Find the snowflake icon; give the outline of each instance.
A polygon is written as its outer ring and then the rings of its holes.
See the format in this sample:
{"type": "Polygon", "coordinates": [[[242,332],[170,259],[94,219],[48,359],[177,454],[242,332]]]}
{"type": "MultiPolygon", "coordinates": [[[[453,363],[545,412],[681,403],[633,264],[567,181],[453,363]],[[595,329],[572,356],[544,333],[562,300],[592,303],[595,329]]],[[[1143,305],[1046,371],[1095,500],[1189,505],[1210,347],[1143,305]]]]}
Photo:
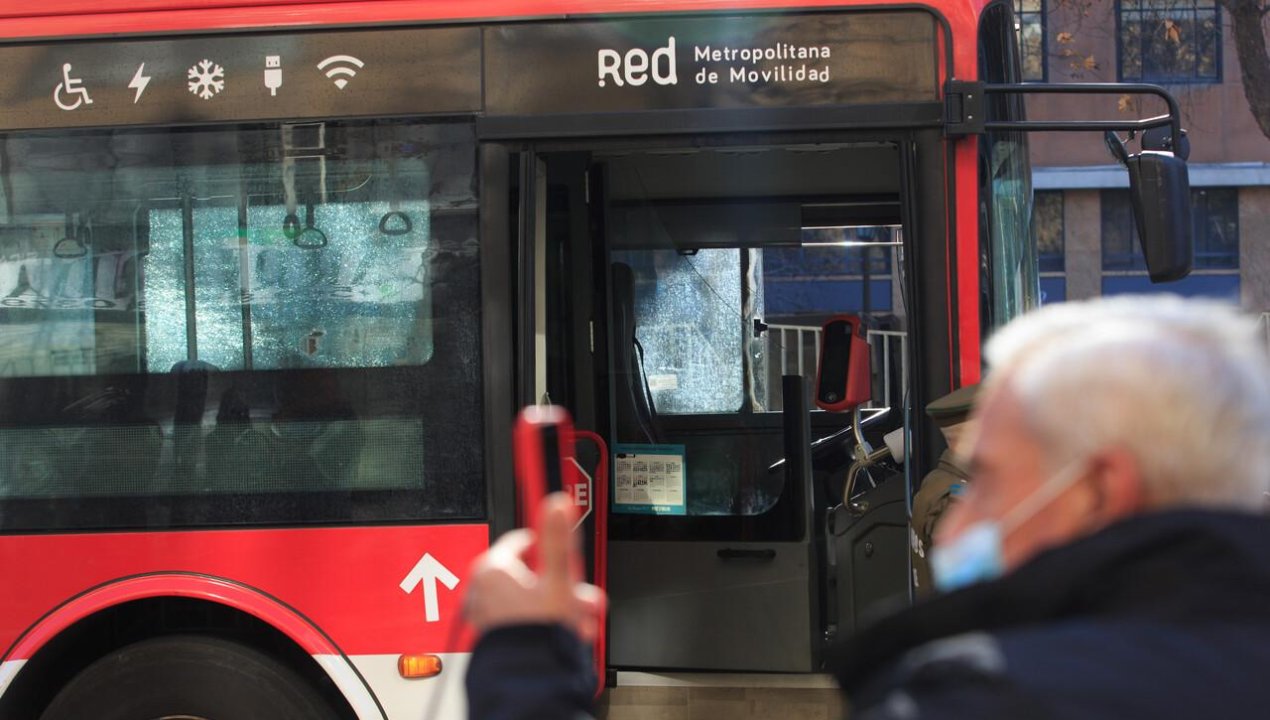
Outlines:
{"type": "Polygon", "coordinates": [[[190,92],[206,100],[211,98],[224,89],[224,71],[222,67],[207,59],[203,59],[195,65],[189,68],[187,75],[189,79],[188,88],[190,92]]]}

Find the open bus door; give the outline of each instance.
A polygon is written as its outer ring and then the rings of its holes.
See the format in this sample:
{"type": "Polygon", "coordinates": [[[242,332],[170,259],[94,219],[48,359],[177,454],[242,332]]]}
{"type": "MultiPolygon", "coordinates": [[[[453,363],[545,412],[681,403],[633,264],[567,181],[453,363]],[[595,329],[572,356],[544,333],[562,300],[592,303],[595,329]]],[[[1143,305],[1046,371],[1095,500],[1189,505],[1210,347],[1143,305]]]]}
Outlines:
{"type": "Polygon", "coordinates": [[[861,561],[851,568],[831,560],[836,551],[826,524],[854,457],[850,415],[811,409],[825,319],[850,311],[866,317],[873,346],[876,389],[861,432],[878,444],[882,432],[902,426],[907,324],[902,246],[908,197],[903,141],[872,136],[858,141],[791,138],[743,145],[543,145],[519,156],[521,341],[523,351],[522,400],[566,405],[581,428],[597,430],[611,445],[608,574],[610,599],[609,666],[622,669],[816,671],[824,639],[843,621],[851,627],[870,599],[907,596],[905,479],[900,471],[862,476],[858,488],[864,507],[898,509],[896,532],[878,532],[874,514],[840,525],[846,542],[857,544],[861,561]]]}

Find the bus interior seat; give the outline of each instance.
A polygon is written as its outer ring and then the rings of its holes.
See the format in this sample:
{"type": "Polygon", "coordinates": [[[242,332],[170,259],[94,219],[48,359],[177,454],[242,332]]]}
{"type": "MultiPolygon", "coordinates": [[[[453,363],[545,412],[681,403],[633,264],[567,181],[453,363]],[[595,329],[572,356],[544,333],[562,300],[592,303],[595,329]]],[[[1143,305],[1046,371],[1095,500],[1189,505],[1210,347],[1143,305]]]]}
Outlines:
{"type": "Polygon", "coordinates": [[[661,434],[654,403],[644,370],[642,348],[638,341],[635,313],[634,274],[630,265],[618,262],[612,264],[614,355],[615,367],[617,440],[628,441],[635,438],[654,444],[661,442],[661,434]]]}
{"type": "Polygon", "coordinates": [[[283,372],[275,388],[278,402],[271,419],[275,466],[280,477],[289,477],[295,486],[322,489],[348,488],[355,485],[360,456],[366,446],[366,439],[353,406],[342,386],[338,372],[329,368],[308,368],[283,372]]]}
{"type": "Polygon", "coordinates": [[[180,360],[173,365],[170,372],[176,378],[176,401],[173,413],[173,445],[174,477],[184,478],[185,482],[199,482],[199,459],[203,452],[203,424],[211,375],[219,371],[215,365],[199,360],[180,360]]]}
{"type": "Polygon", "coordinates": [[[215,426],[206,437],[207,471],[206,485],[208,489],[221,492],[238,491],[268,487],[276,473],[272,466],[272,459],[275,454],[267,436],[257,430],[252,424],[250,398],[247,389],[234,383],[223,391],[218,402],[215,426]]]}
{"type": "Polygon", "coordinates": [[[59,449],[56,461],[60,480],[76,492],[111,495],[149,489],[159,467],[164,441],[161,426],[143,409],[146,392],[144,376],[132,376],[101,388],[62,408],[61,415],[75,424],[69,432],[56,433],[56,445],[59,449]]]}

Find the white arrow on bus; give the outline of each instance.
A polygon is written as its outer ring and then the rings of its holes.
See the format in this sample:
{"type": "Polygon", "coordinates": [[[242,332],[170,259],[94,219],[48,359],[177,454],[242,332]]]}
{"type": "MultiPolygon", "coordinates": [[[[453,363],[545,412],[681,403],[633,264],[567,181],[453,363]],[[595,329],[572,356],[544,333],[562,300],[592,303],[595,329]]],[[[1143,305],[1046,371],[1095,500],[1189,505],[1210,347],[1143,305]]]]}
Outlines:
{"type": "Polygon", "coordinates": [[[430,554],[425,553],[399,585],[406,594],[412,593],[415,587],[422,583],[425,601],[425,622],[437,622],[440,618],[438,599],[437,582],[443,583],[448,589],[453,590],[459,582],[459,578],[430,554]]]}

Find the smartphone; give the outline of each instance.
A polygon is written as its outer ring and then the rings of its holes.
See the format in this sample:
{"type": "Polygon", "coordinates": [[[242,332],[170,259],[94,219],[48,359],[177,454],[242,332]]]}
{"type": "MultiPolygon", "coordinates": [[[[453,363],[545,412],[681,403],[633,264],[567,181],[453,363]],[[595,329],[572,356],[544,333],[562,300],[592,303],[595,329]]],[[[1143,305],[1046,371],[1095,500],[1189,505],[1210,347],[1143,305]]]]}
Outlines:
{"type": "Polygon", "coordinates": [[[573,461],[574,432],[571,417],[564,407],[547,405],[527,407],[520,413],[515,425],[513,435],[515,474],[518,491],[518,526],[535,528],[542,499],[554,492],[562,491],[576,483],[576,466],[573,461]]]}
{"type": "MultiPolygon", "coordinates": [[[[574,488],[581,473],[574,460],[576,438],[571,418],[567,410],[559,406],[533,406],[525,408],[519,415],[513,430],[514,465],[518,496],[518,525],[539,531],[538,522],[542,500],[549,494],[574,488]]],[[[598,681],[596,695],[603,691],[605,684],[605,622],[603,616],[598,619],[600,632],[592,649],[598,681]]],[[[585,578],[582,554],[576,551],[572,554],[571,573],[577,583],[585,578]]],[[[536,571],[543,566],[536,542],[527,559],[530,567],[536,571]]],[[[596,568],[597,577],[603,578],[602,564],[596,568]]],[[[602,552],[603,540],[597,540],[597,552],[602,552]]],[[[601,534],[605,525],[600,521],[596,526],[601,534]]],[[[575,507],[572,523],[578,522],[577,511],[575,507]]],[[[598,441],[598,436],[591,434],[598,441]]]]}

